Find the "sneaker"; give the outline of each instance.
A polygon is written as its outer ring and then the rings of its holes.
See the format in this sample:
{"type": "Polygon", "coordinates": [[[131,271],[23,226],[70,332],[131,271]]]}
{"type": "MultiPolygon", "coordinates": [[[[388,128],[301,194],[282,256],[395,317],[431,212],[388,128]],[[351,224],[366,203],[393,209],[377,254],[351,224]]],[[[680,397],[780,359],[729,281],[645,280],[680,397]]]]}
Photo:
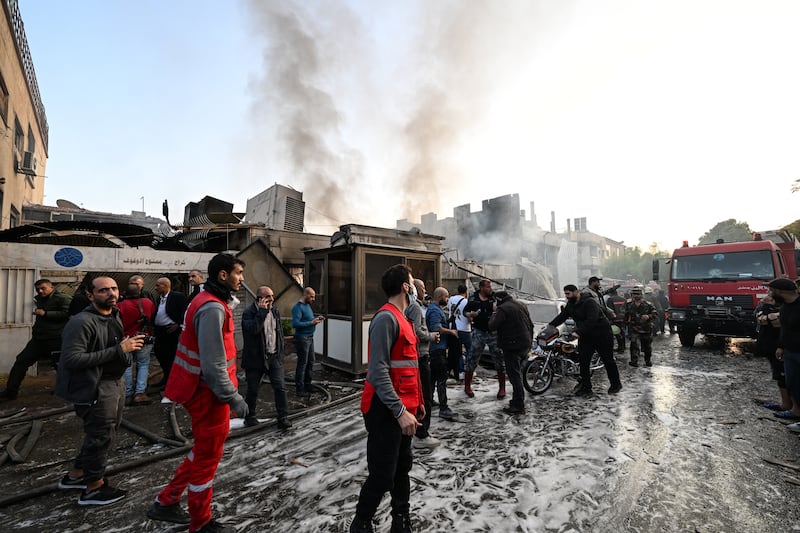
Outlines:
{"type": "Polygon", "coordinates": [[[795,422],[797,423],[788,424],[786,427],[789,431],[796,433],[800,433],[800,422],[795,422]]]}
{"type": "Polygon", "coordinates": [[[451,377],[446,380],[446,385],[449,386],[453,386],[458,384],[458,380],[455,380],[457,379],[451,377]]]}
{"type": "Polygon", "coordinates": [[[510,406],[507,406],[502,409],[504,413],[511,415],[516,415],[525,414],[525,412],[524,408],[508,405],[510,406]]]}
{"type": "Polygon", "coordinates": [[[652,367],[653,365],[651,361],[646,361],[645,364],[646,367],[652,367]]]}
{"type": "Polygon", "coordinates": [[[260,422],[258,418],[254,416],[246,416],[244,420],[244,426],[246,427],[250,427],[258,425],[260,422]]]}
{"type": "Polygon", "coordinates": [[[423,449],[427,448],[429,449],[434,448],[440,445],[441,441],[429,435],[429,437],[421,438],[414,436],[413,440],[413,444],[414,448],[418,448],[423,449]]]}
{"type": "Polygon", "coordinates": [[[590,389],[582,388],[575,392],[575,396],[578,397],[587,397],[592,395],[593,393],[592,389],[590,389]]]}
{"type": "Polygon", "coordinates": [[[84,477],[82,476],[78,478],[71,478],[68,473],[59,481],[58,486],[59,488],[68,490],[71,489],[77,489],[86,490],[86,483],[84,477]]]}
{"type": "Polygon", "coordinates": [[[147,517],[153,520],[163,521],[178,524],[190,524],[190,517],[186,511],[177,503],[170,505],[163,505],[156,500],[147,511],[147,517]]]}
{"type": "Polygon", "coordinates": [[[622,387],[621,383],[620,385],[610,387],[608,390],[608,394],[616,394],[620,392],[622,388],[622,387]]]}
{"type": "Polygon", "coordinates": [[[126,491],[109,486],[106,482],[104,484],[97,488],[92,490],[86,489],[82,492],[78,500],[78,505],[106,505],[114,503],[123,499],[126,495],[126,491]]]}
{"type": "Polygon", "coordinates": [[[292,423],[289,419],[284,417],[285,418],[279,418],[277,422],[277,427],[280,429],[287,429],[291,428],[293,424],[292,423]]]}
{"type": "Polygon", "coordinates": [[[152,404],[152,400],[146,395],[148,394],[141,392],[143,393],[136,393],[133,398],[133,404],[139,406],[152,404]]]}
{"type": "Polygon", "coordinates": [[[443,408],[445,409],[440,409],[439,416],[441,418],[449,420],[453,420],[457,418],[457,414],[448,407],[443,408]]]}
{"type": "Polygon", "coordinates": [[[216,520],[212,519],[212,520],[199,529],[196,533],[223,533],[232,531],[216,520]]]}

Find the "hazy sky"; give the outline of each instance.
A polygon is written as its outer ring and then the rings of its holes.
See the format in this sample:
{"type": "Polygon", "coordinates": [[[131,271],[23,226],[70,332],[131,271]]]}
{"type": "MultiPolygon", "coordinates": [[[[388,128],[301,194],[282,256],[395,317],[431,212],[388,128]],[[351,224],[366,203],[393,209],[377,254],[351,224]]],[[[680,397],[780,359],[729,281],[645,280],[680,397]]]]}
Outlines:
{"type": "Polygon", "coordinates": [[[676,1],[385,1],[311,2],[177,0],[173,1],[19,0],[50,128],[45,204],[64,198],[94,210],[124,213],[141,209],[160,217],[162,200],[169,199],[172,222],[180,221],[185,203],[210,195],[232,202],[236,211],[245,211],[246,200],[277,182],[305,192],[307,231],[328,234],[343,222],[393,227],[399,217],[417,221],[424,212],[450,217],[454,207],[516,192],[525,210],[535,201],[538,224],[547,230],[552,210],[559,230],[568,218],[587,217],[589,230],[632,245],[674,248],[684,239],[694,242],[717,222],[731,218],[748,222],[753,230],[773,229],[800,218],[800,193],[791,193],[791,183],[800,177],[800,2],[676,1]]]}

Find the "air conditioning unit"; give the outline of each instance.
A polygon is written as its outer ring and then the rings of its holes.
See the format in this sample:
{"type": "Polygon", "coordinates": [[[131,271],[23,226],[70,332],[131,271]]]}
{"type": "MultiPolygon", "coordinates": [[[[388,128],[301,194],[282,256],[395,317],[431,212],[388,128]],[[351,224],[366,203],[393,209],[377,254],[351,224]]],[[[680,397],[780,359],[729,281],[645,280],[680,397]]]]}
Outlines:
{"type": "Polygon", "coordinates": [[[35,155],[33,152],[29,152],[25,151],[27,152],[23,152],[23,156],[22,161],[18,167],[19,172],[27,174],[35,175],[37,163],[35,155]]]}

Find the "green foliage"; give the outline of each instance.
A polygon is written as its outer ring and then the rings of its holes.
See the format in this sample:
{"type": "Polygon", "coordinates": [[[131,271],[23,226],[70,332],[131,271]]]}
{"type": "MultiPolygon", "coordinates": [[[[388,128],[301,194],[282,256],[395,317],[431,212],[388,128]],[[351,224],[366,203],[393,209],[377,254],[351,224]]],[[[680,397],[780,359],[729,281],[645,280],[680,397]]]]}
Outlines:
{"type": "MultiPolygon", "coordinates": [[[[638,247],[627,248],[622,256],[614,257],[609,257],[604,263],[602,268],[604,276],[609,278],[622,280],[635,279],[642,283],[644,283],[652,280],[652,263],[653,259],[666,259],[671,256],[671,252],[661,251],[656,250],[655,247],[651,246],[651,251],[644,252],[638,247]]],[[[661,276],[663,279],[663,266],[661,276]]]]}
{"type": "Polygon", "coordinates": [[[740,242],[752,240],[752,231],[747,222],[738,222],[734,219],[729,219],[718,223],[703,235],[699,240],[699,244],[711,244],[716,243],[717,239],[721,239],[725,242],[740,242]]]}
{"type": "Polygon", "coordinates": [[[293,336],[294,331],[292,325],[292,319],[288,318],[281,318],[281,325],[284,336],[293,336]]]}

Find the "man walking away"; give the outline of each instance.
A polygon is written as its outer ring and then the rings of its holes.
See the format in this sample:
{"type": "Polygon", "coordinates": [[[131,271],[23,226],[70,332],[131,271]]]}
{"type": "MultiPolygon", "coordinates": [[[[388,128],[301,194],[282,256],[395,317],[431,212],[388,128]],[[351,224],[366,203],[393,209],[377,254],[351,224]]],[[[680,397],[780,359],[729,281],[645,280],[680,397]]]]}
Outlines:
{"type": "Polygon", "coordinates": [[[383,272],[381,285],[389,300],[376,313],[369,326],[368,356],[369,360],[365,386],[362,394],[361,407],[368,434],[367,445],[368,476],[361,489],[354,519],[350,527],[350,533],[374,533],[372,519],[385,493],[391,492],[392,533],[408,533],[412,531],[410,516],[410,471],[412,467],[411,439],[425,414],[418,368],[417,341],[413,326],[404,315],[413,281],[409,269],[404,265],[396,265],[383,272]]]}
{"type": "Polygon", "coordinates": [[[237,391],[236,354],[232,308],[239,302],[231,293],[238,291],[244,278],[243,272],[244,262],[230,254],[216,254],[209,263],[208,270],[209,278],[204,289],[191,303],[186,313],[185,327],[182,333],[174,367],[165,390],[165,396],[184,406],[190,415],[194,440],[193,448],[177,469],[171,481],[158,495],[146,515],[152,519],[189,525],[189,532],[221,532],[227,529],[212,517],[211,506],[215,473],[223,453],[224,443],[229,433],[231,410],[243,418],[249,414],[247,404],[237,391]],[[188,487],[189,520],[180,506],[180,499],[188,487]]]}
{"type": "Polygon", "coordinates": [[[120,500],[126,496],[126,491],[110,486],[104,478],[108,451],[112,445],[121,421],[125,395],[125,387],[122,377],[131,360],[131,353],[140,350],[144,343],[144,335],[124,336],[122,323],[115,305],[120,294],[115,281],[109,277],[98,277],[92,281],[87,292],[92,305],[73,317],[64,329],[60,363],[57,372],[55,395],[74,405],[76,414],[82,419],[85,437],[74,463],[74,468],[59,482],[59,489],[83,489],[78,501],[78,505],[107,505],[120,500]]]}
{"type": "Polygon", "coordinates": [[[491,331],[497,331],[499,348],[503,351],[507,373],[513,389],[512,398],[508,407],[502,408],[505,413],[513,415],[524,414],[524,388],[522,380],[521,367],[522,360],[527,357],[532,345],[533,335],[533,324],[526,306],[514,300],[511,295],[504,291],[500,291],[496,295],[499,303],[497,309],[490,319],[488,324],[491,331]]]}

